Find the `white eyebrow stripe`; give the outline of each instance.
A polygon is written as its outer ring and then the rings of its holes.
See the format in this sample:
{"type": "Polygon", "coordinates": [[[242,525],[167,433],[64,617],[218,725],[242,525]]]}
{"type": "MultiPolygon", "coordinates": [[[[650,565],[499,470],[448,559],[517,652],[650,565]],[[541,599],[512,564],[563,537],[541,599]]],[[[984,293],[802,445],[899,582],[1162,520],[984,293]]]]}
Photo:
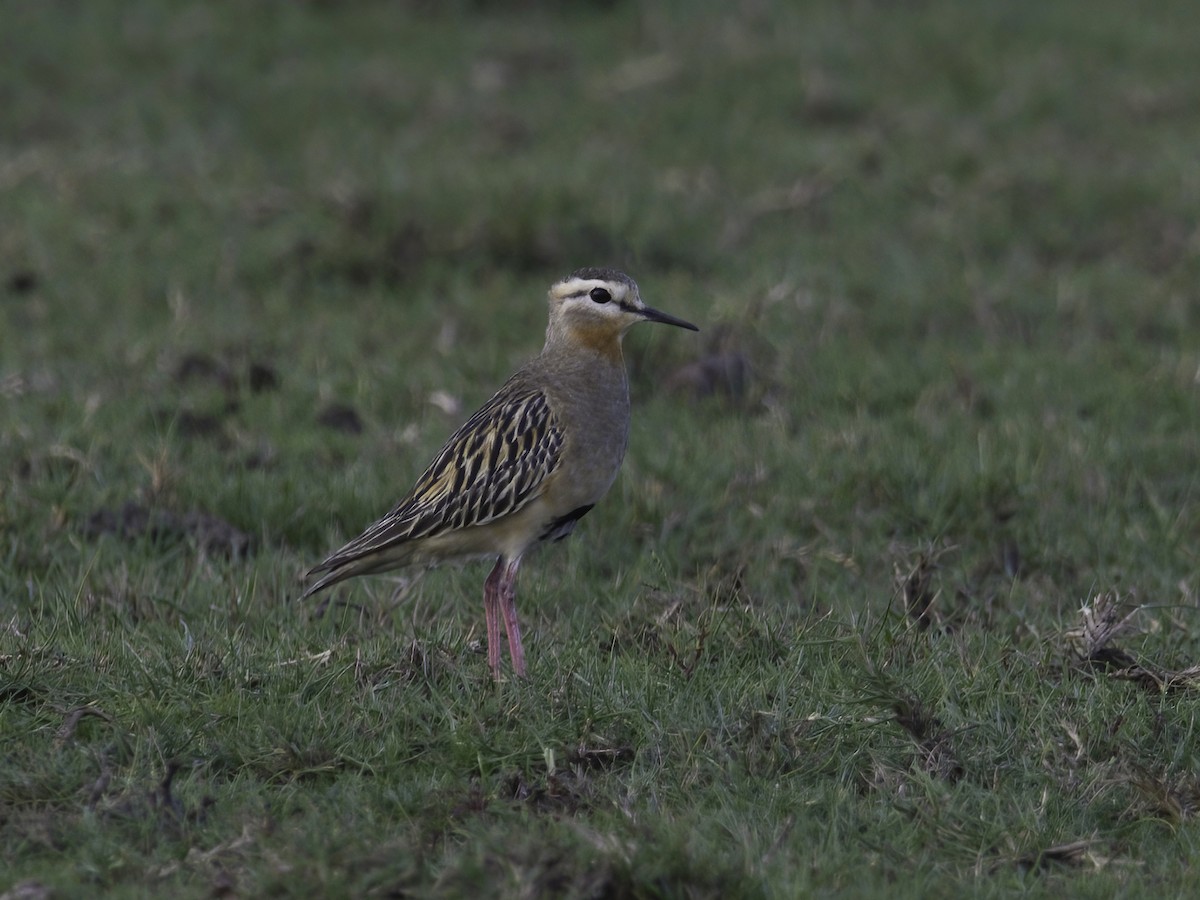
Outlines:
{"type": "Polygon", "coordinates": [[[608,282],[592,279],[585,280],[576,278],[561,284],[562,289],[570,292],[570,296],[574,296],[587,293],[592,289],[596,287],[607,287],[608,282]]]}

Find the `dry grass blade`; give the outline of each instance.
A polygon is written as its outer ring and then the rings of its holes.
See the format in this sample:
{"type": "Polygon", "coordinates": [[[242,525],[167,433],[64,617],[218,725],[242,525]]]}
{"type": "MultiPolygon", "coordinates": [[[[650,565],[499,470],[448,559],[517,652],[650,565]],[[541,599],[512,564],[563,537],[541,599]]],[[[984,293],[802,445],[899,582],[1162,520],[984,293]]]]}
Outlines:
{"type": "Polygon", "coordinates": [[[1136,657],[1113,643],[1118,636],[1141,633],[1134,620],[1143,611],[1140,605],[1126,612],[1122,607],[1119,597],[1114,591],[1096,596],[1080,610],[1082,621],[1078,627],[1067,631],[1066,635],[1074,644],[1080,663],[1089,667],[1106,671],[1113,678],[1132,681],[1152,690],[1169,690],[1200,687],[1200,664],[1179,670],[1173,670],[1136,657]]]}
{"type": "Polygon", "coordinates": [[[1095,839],[1085,839],[1056,845],[1034,853],[1021,856],[1015,860],[1016,866],[1024,871],[1037,872],[1044,872],[1054,865],[1075,868],[1090,866],[1097,870],[1103,868],[1110,862],[1110,858],[1100,854],[1093,849],[1101,842],[1095,839]]]}
{"type": "Polygon", "coordinates": [[[107,723],[111,723],[111,719],[105,712],[93,706],[82,706],[71,710],[65,718],[63,724],[56,733],[55,740],[59,746],[69,743],[74,737],[81,721],[86,717],[93,716],[103,720],[107,723]]]}
{"type": "Polygon", "coordinates": [[[1111,647],[1113,640],[1120,635],[1134,632],[1134,621],[1141,610],[1141,606],[1124,613],[1118,595],[1114,592],[1107,592],[1096,596],[1081,607],[1080,613],[1082,620],[1080,626],[1067,632],[1067,637],[1077,642],[1082,658],[1089,661],[1109,661],[1109,656],[1124,653],[1111,647]]]}
{"type": "Polygon", "coordinates": [[[1181,670],[1171,670],[1155,666],[1146,662],[1140,662],[1128,667],[1111,672],[1113,677],[1133,681],[1147,688],[1161,691],[1200,687],[1200,666],[1194,666],[1181,670]]]}
{"type": "Polygon", "coordinates": [[[895,720],[909,735],[917,745],[920,765],[923,771],[949,783],[955,783],[963,777],[964,769],[955,752],[950,732],[944,728],[944,724],[923,705],[921,701],[913,697],[898,697],[894,704],[895,720]]]}
{"type": "Polygon", "coordinates": [[[1130,782],[1142,796],[1152,816],[1178,824],[1194,819],[1200,808],[1200,779],[1193,775],[1172,778],[1166,775],[1158,775],[1144,772],[1133,777],[1130,782]]]}
{"type": "Polygon", "coordinates": [[[942,621],[937,609],[937,603],[942,590],[934,585],[934,577],[942,557],[955,548],[948,546],[931,546],[919,551],[915,562],[907,566],[897,560],[893,565],[893,578],[900,596],[903,601],[905,613],[923,630],[928,629],[933,623],[942,621]]]}

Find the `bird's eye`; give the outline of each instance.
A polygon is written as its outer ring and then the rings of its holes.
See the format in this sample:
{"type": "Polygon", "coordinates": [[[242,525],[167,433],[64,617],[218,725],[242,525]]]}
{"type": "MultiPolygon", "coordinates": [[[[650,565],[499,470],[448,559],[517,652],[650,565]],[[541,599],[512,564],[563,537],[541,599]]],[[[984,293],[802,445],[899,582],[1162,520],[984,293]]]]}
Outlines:
{"type": "Polygon", "coordinates": [[[608,303],[612,298],[611,294],[607,289],[600,287],[595,287],[590,292],[590,298],[595,302],[599,304],[608,303]]]}

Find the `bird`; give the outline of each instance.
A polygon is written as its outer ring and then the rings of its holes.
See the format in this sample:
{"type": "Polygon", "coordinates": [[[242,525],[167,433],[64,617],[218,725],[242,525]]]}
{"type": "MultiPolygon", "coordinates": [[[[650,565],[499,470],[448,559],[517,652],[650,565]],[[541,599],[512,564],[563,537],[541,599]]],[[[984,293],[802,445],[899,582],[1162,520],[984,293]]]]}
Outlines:
{"type": "Polygon", "coordinates": [[[627,450],[631,416],[628,381],[621,342],[632,325],[651,321],[699,332],[697,325],[645,305],[635,280],[613,267],[582,267],[554,283],[548,291],[549,318],[543,350],[515,372],[451,437],[409,491],[389,512],[308,572],[305,598],[353,576],[494,557],[495,563],[483,586],[488,662],[493,679],[502,681],[500,627],[502,618],[515,676],[526,677],[527,667],[516,608],[516,579],[523,557],[538,544],[564,540],[612,486],[627,450]]]}

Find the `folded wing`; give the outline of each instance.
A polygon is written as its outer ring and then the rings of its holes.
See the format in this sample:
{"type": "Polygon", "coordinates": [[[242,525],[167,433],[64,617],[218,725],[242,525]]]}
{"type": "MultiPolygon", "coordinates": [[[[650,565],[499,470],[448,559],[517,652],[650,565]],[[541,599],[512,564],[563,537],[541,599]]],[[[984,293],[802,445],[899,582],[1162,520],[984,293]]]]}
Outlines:
{"type": "Polygon", "coordinates": [[[333,570],[398,544],[483,525],[516,512],[540,494],[548,478],[560,464],[564,435],[542,391],[502,389],[455,433],[408,494],[384,517],[312,570],[311,574],[333,570]]]}

